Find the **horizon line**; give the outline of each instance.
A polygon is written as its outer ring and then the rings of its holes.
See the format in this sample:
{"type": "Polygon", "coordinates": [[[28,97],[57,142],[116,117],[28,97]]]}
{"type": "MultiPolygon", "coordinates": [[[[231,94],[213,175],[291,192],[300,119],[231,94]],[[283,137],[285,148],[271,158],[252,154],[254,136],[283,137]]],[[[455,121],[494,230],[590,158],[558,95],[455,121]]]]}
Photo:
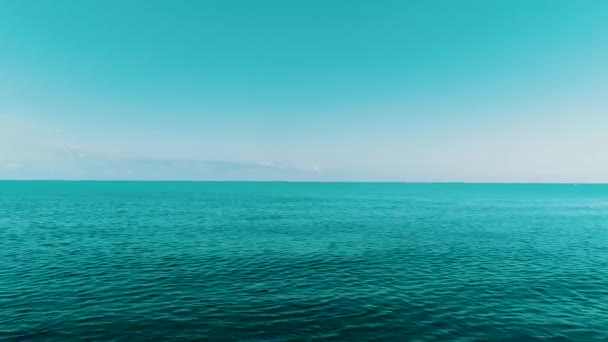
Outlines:
{"type": "Polygon", "coordinates": [[[536,185],[608,185],[608,182],[603,182],[549,181],[427,181],[385,180],[240,180],[236,179],[216,180],[211,179],[207,180],[199,179],[50,179],[41,178],[29,179],[0,179],[0,182],[126,182],[157,183],[161,182],[188,183],[306,183],[310,184],[321,183],[375,183],[398,184],[482,184],[527,185],[536,185]]]}

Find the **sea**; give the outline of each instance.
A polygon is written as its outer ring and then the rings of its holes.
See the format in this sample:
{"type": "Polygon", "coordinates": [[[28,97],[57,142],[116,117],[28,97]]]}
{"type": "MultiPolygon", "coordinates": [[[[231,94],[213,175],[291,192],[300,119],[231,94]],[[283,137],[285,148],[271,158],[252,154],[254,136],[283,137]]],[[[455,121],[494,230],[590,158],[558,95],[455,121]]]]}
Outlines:
{"type": "Polygon", "coordinates": [[[0,341],[608,341],[608,185],[538,184],[209,182],[0,181],[0,341]]]}

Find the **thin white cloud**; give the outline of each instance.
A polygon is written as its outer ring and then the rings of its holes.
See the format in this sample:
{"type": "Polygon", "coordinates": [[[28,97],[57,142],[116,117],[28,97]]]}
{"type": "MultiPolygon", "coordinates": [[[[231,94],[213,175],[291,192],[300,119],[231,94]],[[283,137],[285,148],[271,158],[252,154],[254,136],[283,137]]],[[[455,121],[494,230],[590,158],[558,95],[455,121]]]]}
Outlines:
{"type": "Polygon", "coordinates": [[[19,168],[23,165],[22,164],[14,162],[3,162],[5,163],[0,163],[0,167],[7,169],[14,169],[19,168]]]}

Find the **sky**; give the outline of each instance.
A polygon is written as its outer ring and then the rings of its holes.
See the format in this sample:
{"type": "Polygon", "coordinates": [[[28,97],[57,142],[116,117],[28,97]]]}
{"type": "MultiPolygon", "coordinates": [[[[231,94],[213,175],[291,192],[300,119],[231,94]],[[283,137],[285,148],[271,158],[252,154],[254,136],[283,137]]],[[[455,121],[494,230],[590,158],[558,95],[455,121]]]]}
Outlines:
{"type": "Polygon", "coordinates": [[[0,2],[0,179],[154,179],[241,180],[536,182],[608,182],[608,0],[366,0],[162,0],[4,0],[0,2]]]}

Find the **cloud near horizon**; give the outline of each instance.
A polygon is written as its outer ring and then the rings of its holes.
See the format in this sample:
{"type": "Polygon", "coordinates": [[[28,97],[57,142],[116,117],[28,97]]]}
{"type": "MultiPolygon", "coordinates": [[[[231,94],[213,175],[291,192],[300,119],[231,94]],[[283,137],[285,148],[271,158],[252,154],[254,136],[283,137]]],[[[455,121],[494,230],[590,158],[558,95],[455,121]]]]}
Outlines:
{"type": "Polygon", "coordinates": [[[245,162],[167,159],[155,158],[124,158],[90,153],[80,150],[66,148],[60,151],[56,151],[48,158],[39,161],[31,160],[11,161],[5,160],[0,162],[0,179],[12,179],[19,180],[42,179],[83,180],[223,180],[310,181],[338,179],[336,173],[322,171],[317,168],[303,169],[264,162],[249,163],[245,162]]]}

